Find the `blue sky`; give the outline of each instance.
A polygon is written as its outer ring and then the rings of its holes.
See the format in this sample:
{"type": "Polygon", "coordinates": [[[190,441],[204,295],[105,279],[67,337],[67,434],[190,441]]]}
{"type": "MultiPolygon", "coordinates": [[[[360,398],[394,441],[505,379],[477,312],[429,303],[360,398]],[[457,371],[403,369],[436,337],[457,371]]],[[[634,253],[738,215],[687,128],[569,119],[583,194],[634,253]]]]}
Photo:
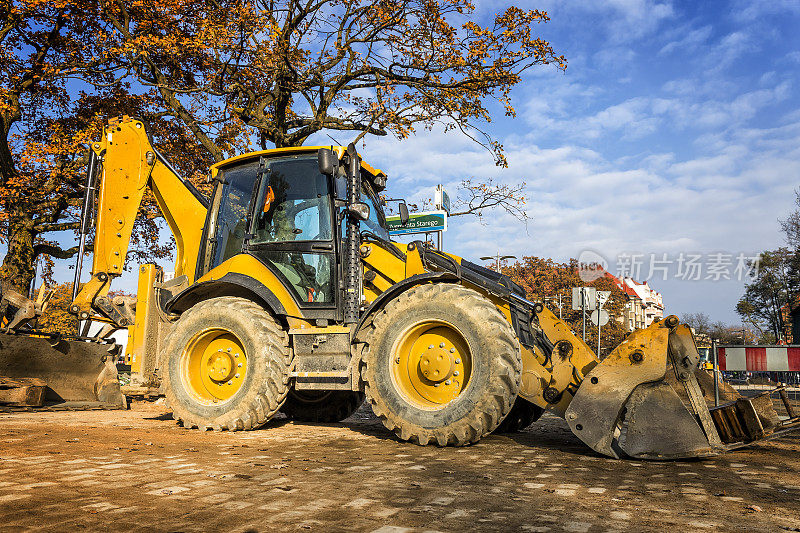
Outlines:
{"type": "MultiPolygon", "coordinates": [[[[650,281],[663,294],[667,313],[704,311],[719,321],[738,322],[733,306],[742,294],[742,281],[705,279],[713,257],[731,258],[727,269],[735,279],[736,255],[750,255],[783,244],[778,221],[793,209],[794,191],[800,184],[800,109],[797,96],[800,83],[800,1],[679,2],[627,0],[557,2],[545,0],[516,3],[521,7],[544,9],[553,19],[538,29],[570,63],[565,73],[546,66],[530,70],[512,94],[518,117],[506,119],[498,105],[489,132],[505,146],[510,168],[497,169],[489,153],[460,134],[421,130],[403,143],[390,138],[368,138],[360,149],[367,160],[390,175],[389,193],[416,201],[432,196],[436,183],[444,183],[453,195],[462,178],[494,179],[505,183],[525,182],[530,220],[526,226],[508,214],[494,211],[482,221],[472,218],[453,219],[444,240],[446,249],[472,260],[495,253],[545,256],[564,261],[590,250],[609,260],[609,271],[619,273],[618,256],[642,256],[641,279],[647,277],[651,254],[671,262],[667,275],[650,281]],[[698,255],[704,267],[700,280],[677,279],[677,258],[698,255]]],[[[477,17],[483,22],[510,2],[480,0],[477,17]]],[[[135,280],[127,276],[116,287],[135,291],[135,280]]],[[[308,143],[328,144],[330,140],[322,134],[308,143]]],[[[61,265],[57,277],[67,280],[71,274],[61,265]]]]}
{"type": "MultiPolygon", "coordinates": [[[[452,220],[445,247],[470,259],[494,253],[547,256],[564,261],[589,249],[608,259],[610,272],[622,270],[616,258],[641,254],[641,278],[648,277],[651,254],[670,262],[666,277],[660,269],[650,284],[662,293],[668,313],[704,311],[719,321],[738,322],[734,307],[744,288],[736,273],[737,260],[783,244],[778,221],[793,209],[794,191],[800,184],[800,109],[797,99],[800,68],[800,2],[663,2],[648,0],[617,0],[590,2],[532,1],[529,6],[547,10],[553,20],[540,31],[570,61],[566,73],[547,67],[530,70],[512,95],[519,116],[513,120],[503,118],[490,125],[491,131],[506,147],[510,168],[497,170],[486,152],[454,134],[422,133],[403,143],[380,139],[367,142],[366,155],[390,174],[392,191],[412,197],[429,196],[437,181],[454,188],[462,177],[494,178],[507,183],[527,182],[530,221],[526,228],[512,217],[498,212],[484,220],[452,220]],[[677,276],[680,257],[699,256],[703,268],[698,281],[677,276]],[[711,265],[735,278],[726,281],[711,265]]],[[[500,10],[506,2],[479,2],[482,16],[500,10]]]]}

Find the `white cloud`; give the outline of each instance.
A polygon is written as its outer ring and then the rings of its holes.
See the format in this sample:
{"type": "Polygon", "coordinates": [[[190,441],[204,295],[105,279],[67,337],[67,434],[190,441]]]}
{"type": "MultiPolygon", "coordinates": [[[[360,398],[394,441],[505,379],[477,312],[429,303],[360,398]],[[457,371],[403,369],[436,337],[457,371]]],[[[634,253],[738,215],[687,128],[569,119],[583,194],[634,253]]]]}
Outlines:
{"type": "Polygon", "coordinates": [[[673,17],[675,13],[671,3],[651,0],[606,0],[599,2],[589,2],[581,3],[583,8],[589,11],[597,11],[605,14],[608,18],[604,22],[608,25],[610,39],[619,42],[627,42],[641,38],[652,33],[659,28],[662,22],[673,17]]]}
{"type": "Polygon", "coordinates": [[[559,91],[532,96],[520,116],[537,129],[539,139],[555,133],[565,138],[582,142],[592,142],[611,134],[623,141],[638,140],[666,128],[679,131],[692,130],[723,130],[741,126],[767,107],[788,100],[792,94],[791,82],[784,81],[773,86],[737,94],[726,100],[719,99],[722,95],[712,92],[708,86],[692,92],[693,80],[674,80],[665,86],[672,94],[665,97],[645,96],[636,96],[589,113],[590,102],[597,106],[597,100],[589,100],[588,94],[594,99],[599,92],[578,84],[568,84],[559,91]]]}
{"type": "Polygon", "coordinates": [[[706,42],[712,34],[712,28],[709,24],[700,28],[686,31],[681,39],[672,41],[662,47],[658,55],[665,55],[677,51],[684,53],[695,50],[706,42]]]}
{"type": "Polygon", "coordinates": [[[731,10],[734,19],[745,22],[752,22],[757,19],[769,15],[778,15],[787,13],[792,14],[800,14],[800,4],[795,0],[737,0],[731,10]]]}

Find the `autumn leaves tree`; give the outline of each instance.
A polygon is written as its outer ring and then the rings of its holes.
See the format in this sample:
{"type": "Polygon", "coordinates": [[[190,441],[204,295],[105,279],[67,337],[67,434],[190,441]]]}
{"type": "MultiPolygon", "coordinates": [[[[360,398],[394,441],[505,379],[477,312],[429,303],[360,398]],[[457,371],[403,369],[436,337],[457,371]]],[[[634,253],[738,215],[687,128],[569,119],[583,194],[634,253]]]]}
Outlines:
{"type": "Polygon", "coordinates": [[[509,92],[528,68],[551,63],[564,69],[566,60],[534,34],[535,25],[549,20],[545,12],[509,7],[484,27],[470,19],[476,11],[469,0],[390,0],[266,1],[243,3],[236,1],[202,2],[183,0],[152,2],[104,2],[104,17],[113,25],[115,48],[125,58],[140,83],[158,89],[165,109],[182,122],[213,152],[219,140],[212,138],[234,121],[256,129],[264,146],[284,147],[303,144],[312,134],[325,130],[353,132],[355,142],[367,135],[407,137],[418,128],[440,124],[447,130],[459,130],[474,137],[493,152],[499,165],[505,163],[501,145],[481,131],[480,125],[491,120],[486,101],[499,101],[506,115],[515,115],[509,92]]]}
{"type": "MultiPolygon", "coordinates": [[[[30,284],[36,257],[69,258],[76,250],[59,245],[59,232],[76,230],[87,142],[98,134],[105,118],[122,113],[137,114],[149,123],[159,149],[186,174],[202,173],[209,164],[256,145],[281,147],[302,144],[316,133],[335,130],[355,142],[369,135],[405,138],[420,129],[442,126],[445,130],[468,135],[487,148],[500,166],[506,163],[501,144],[484,132],[494,104],[509,117],[516,114],[509,95],[527,69],[548,64],[565,69],[565,59],[535,33],[537,24],[548,21],[546,13],[509,6],[483,26],[472,20],[476,8],[467,0],[318,0],[197,1],[193,0],[66,1],[14,0],[3,4],[0,34],[0,150],[2,233],[8,248],[1,275],[6,284],[24,292],[30,284]]],[[[505,191],[492,184],[468,183],[465,209],[484,209],[505,192],[521,212],[518,191],[505,191]]],[[[139,237],[159,254],[149,208],[139,237]]]]}
{"type": "Polygon", "coordinates": [[[67,136],[46,129],[51,121],[64,113],[71,100],[68,94],[68,83],[71,78],[99,67],[97,59],[99,52],[80,37],[97,29],[91,18],[98,15],[97,7],[88,2],[80,2],[26,0],[18,2],[4,2],[0,7],[2,26],[0,30],[0,229],[8,249],[2,268],[4,284],[25,293],[32,278],[35,258],[41,252],[60,258],[60,252],[37,238],[44,233],[65,229],[63,216],[72,197],[79,193],[75,173],[81,166],[69,152],[70,144],[80,142],[71,131],[67,136]],[[43,138],[51,133],[52,137],[43,143],[43,138]]]}
{"type": "MultiPolygon", "coordinates": [[[[98,3],[93,1],[60,1],[21,0],[0,5],[3,23],[0,29],[0,240],[8,247],[0,275],[4,287],[26,293],[34,276],[36,261],[42,257],[46,274],[54,259],[67,259],[77,254],[77,246],[60,244],[70,241],[69,234],[78,228],[78,210],[84,194],[85,168],[88,157],[87,144],[100,135],[105,118],[125,113],[145,118],[161,148],[179,168],[196,168],[214,160],[197,149],[195,141],[188,138],[183,128],[165,119],[149,91],[134,93],[125,81],[125,64],[108,48],[109,34],[98,3]]],[[[145,202],[135,228],[133,253],[144,259],[170,256],[169,246],[159,243],[153,202],[145,202]]]]}
{"type": "MultiPolygon", "coordinates": [[[[609,312],[611,319],[608,324],[602,327],[601,342],[601,358],[607,355],[627,336],[622,319],[625,302],[625,295],[610,276],[601,276],[589,283],[582,281],[579,275],[579,263],[573,258],[567,263],[560,263],[548,258],[526,257],[510,266],[506,266],[502,270],[525,289],[529,299],[541,302],[570,326],[571,330],[580,334],[582,327],[581,311],[572,311],[572,287],[591,286],[599,290],[612,292],[610,298],[603,308],[609,312]],[[562,309],[557,308],[560,302],[562,309]]],[[[586,343],[595,351],[597,344],[597,327],[587,320],[586,343]]]]}

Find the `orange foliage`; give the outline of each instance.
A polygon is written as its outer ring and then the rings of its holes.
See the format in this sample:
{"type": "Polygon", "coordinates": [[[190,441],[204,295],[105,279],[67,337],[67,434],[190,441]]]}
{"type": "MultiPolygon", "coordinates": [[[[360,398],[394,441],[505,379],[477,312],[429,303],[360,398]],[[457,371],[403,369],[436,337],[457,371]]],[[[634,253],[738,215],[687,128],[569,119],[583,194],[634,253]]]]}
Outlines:
{"type": "Polygon", "coordinates": [[[548,42],[534,36],[535,25],[550,20],[545,12],[509,7],[484,27],[471,20],[476,8],[468,0],[405,0],[335,0],[303,3],[290,0],[257,3],[226,1],[210,3],[187,0],[141,0],[107,5],[104,15],[114,28],[109,49],[127,59],[139,82],[156,88],[169,112],[184,123],[210,151],[231,149],[230,129],[246,125],[256,129],[266,141],[280,147],[302,144],[310,135],[324,129],[357,131],[356,141],[367,134],[407,137],[420,125],[443,124],[447,130],[459,129],[478,139],[494,153],[498,164],[505,165],[502,146],[479,129],[481,123],[492,121],[486,106],[488,100],[499,101],[508,116],[515,115],[509,92],[521,79],[522,73],[533,66],[551,64],[566,69],[566,59],[556,53],[548,42]]]}
{"type": "MultiPolygon", "coordinates": [[[[442,124],[447,131],[460,130],[490,149],[498,165],[506,165],[502,146],[480,129],[490,119],[489,103],[499,102],[507,116],[515,115],[509,93],[527,69],[548,64],[565,69],[565,59],[533,34],[537,25],[550,20],[545,12],[508,7],[484,26],[472,21],[476,7],[467,0],[331,0],[315,2],[268,0],[263,2],[175,0],[132,0],[121,2],[78,0],[10,0],[0,5],[0,180],[0,238],[9,246],[0,275],[4,283],[26,292],[37,257],[69,259],[77,248],[59,246],[59,232],[76,230],[87,155],[85,145],[98,135],[105,118],[123,113],[137,115],[150,125],[156,147],[197,184],[210,163],[249,149],[254,141],[279,147],[303,144],[311,134],[327,129],[357,132],[356,141],[369,134],[406,138],[418,128],[442,124]]],[[[140,260],[166,256],[171,245],[159,246],[153,204],[145,202],[134,234],[140,260]]],[[[465,208],[486,209],[498,194],[512,213],[521,214],[520,190],[481,189],[467,182],[465,208]]]]}
{"type": "MultiPolygon", "coordinates": [[[[609,323],[601,328],[601,348],[602,356],[606,355],[624,339],[627,334],[621,321],[625,300],[624,294],[609,277],[602,277],[590,283],[585,283],[580,279],[577,260],[571,259],[569,263],[557,263],[551,259],[535,257],[524,257],[522,261],[503,268],[502,271],[525,289],[530,299],[540,301],[558,316],[559,312],[558,305],[560,294],[562,307],[561,312],[563,321],[569,325],[573,332],[580,336],[583,330],[581,311],[572,311],[572,287],[592,286],[598,290],[611,291],[611,297],[604,307],[611,316],[609,323]]],[[[586,341],[593,350],[597,350],[597,327],[586,318],[586,341]]]]}
{"type": "Polygon", "coordinates": [[[38,319],[36,325],[36,329],[53,333],[60,333],[66,335],[76,335],[78,332],[78,322],[77,317],[69,312],[69,307],[72,302],[72,283],[63,283],[53,286],[54,292],[43,313],[38,319]]]}

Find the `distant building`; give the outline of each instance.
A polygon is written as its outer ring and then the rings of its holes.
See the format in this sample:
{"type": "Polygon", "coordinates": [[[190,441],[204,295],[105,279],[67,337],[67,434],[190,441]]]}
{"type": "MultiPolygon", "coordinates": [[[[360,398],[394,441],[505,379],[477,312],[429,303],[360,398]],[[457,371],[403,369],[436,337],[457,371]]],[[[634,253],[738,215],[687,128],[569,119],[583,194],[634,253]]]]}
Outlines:
{"type": "Polygon", "coordinates": [[[626,297],[623,319],[623,324],[628,331],[645,328],[652,324],[654,320],[664,318],[664,308],[662,295],[650,287],[647,282],[639,283],[628,276],[620,279],[608,273],[606,275],[611,278],[618,287],[622,290],[626,297]]]}

